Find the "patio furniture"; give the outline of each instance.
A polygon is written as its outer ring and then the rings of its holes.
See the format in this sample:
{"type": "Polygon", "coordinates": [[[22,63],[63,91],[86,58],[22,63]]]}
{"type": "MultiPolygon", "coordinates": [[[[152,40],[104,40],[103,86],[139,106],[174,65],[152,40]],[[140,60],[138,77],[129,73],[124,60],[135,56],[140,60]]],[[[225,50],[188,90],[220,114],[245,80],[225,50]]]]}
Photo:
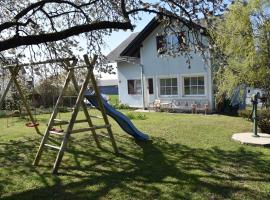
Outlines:
{"type": "Polygon", "coordinates": [[[161,103],[160,99],[155,99],[154,102],[150,103],[148,107],[151,109],[152,107],[155,111],[159,111],[161,107],[161,103]]]}
{"type": "Polygon", "coordinates": [[[186,111],[194,113],[200,112],[204,111],[206,115],[209,111],[209,107],[208,100],[199,100],[195,101],[193,100],[177,99],[173,99],[172,102],[172,106],[171,106],[174,111],[182,111],[186,112],[186,111]]]}

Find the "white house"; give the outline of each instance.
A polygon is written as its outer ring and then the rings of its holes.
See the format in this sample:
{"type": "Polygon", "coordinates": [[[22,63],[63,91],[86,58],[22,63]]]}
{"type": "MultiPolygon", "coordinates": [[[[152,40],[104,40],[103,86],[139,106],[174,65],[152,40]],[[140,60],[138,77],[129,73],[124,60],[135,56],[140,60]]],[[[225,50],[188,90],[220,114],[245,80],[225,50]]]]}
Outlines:
{"type": "MultiPolygon", "coordinates": [[[[157,37],[163,33],[162,26],[160,22],[154,19],[139,33],[134,33],[109,54],[107,55],[108,59],[117,63],[118,75],[118,81],[119,99],[121,103],[130,105],[132,107],[147,107],[158,98],[162,102],[167,103],[174,102],[174,106],[178,106],[207,105],[211,111],[214,108],[213,103],[212,76],[211,71],[211,66],[205,62],[200,54],[196,53],[191,53],[193,58],[190,65],[191,67],[186,63],[187,59],[183,56],[162,58],[157,48],[159,44],[157,37]]],[[[173,35],[169,35],[166,39],[168,46],[168,39],[172,45],[173,44],[180,39],[173,35]]]]}
{"type": "MultiPolygon", "coordinates": [[[[247,105],[252,105],[251,99],[253,95],[259,93],[261,97],[262,96],[264,96],[262,95],[266,93],[262,90],[262,89],[250,87],[247,87],[246,90],[246,98],[245,100],[247,105]]],[[[261,102],[259,102],[259,106],[261,106],[261,102]]]]}

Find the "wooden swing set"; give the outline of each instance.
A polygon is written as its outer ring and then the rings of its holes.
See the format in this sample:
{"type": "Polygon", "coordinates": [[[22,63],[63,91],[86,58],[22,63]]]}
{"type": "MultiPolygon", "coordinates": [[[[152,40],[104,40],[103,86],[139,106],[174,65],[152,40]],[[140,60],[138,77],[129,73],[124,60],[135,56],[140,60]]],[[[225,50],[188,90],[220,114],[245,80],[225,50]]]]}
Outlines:
{"type": "Polygon", "coordinates": [[[36,133],[40,135],[42,135],[38,127],[40,125],[39,124],[36,119],[32,113],[31,108],[28,101],[24,94],[19,82],[17,78],[20,70],[24,67],[37,65],[53,63],[60,63],[64,61],[67,61],[74,60],[74,58],[67,58],[63,59],[54,59],[38,62],[19,64],[20,63],[6,65],[2,67],[8,70],[10,74],[10,77],[2,95],[0,99],[0,109],[1,109],[4,102],[9,91],[13,83],[22,101],[23,106],[25,107],[26,113],[29,118],[29,123],[28,121],[25,125],[30,128],[35,128],[36,133]]]}
{"type": "MultiPolygon", "coordinates": [[[[39,164],[44,148],[48,148],[53,149],[58,151],[58,152],[53,168],[52,173],[55,174],[57,173],[63,157],[65,152],[67,148],[67,144],[71,134],[91,131],[92,134],[97,147],[102,148],[96,132],[97,129],[107,129],[108,135],[115,153],[118,155],[119,151],[115,141],[112,131],[104,106],[100,97],[100,94],[93,71],[97,58],[95,55],[91,62],[86,54],[84,56],[84,62],[87,64],[84,66],[76,66],[78,60],[74,58],[65,59],[53,60],[35,63],[31,63],[32,65],[35,64],[54,63],[59,62],[63,64],[66,71],[68,72],[62,89],[60,93],[44,133],[37,153],[34,160],[33,165],[37,166],[39,164]],[[77,93],[77,97],[75,105],[71,115],[70,120],[62,120],[56,118],[59,112],[59,108],[63,99],[65,90],[66,90],[70,82],[72,82],[77,93]],[[95,96],[98,103],[99,109],[102,115],[104,121],[104,125],[94,125],[91,118],[92,117],[89,113],[86,105],[83,101],[84,95],[88,85],[90,81],[95,92],[95,96]],[[75,76],[75,69],[79,68],[86,68],[87,70],[84,81],[81,87],[79,86],[75,76]],[[59,146],[50,143],[50,135],[57,135],[61,137],[61,145],[59,146]],[[74,123],[86,123],[89,125],[87,127],[78,129],[74,129],[74,123]],[[85,118],[85,119],[76,120],[80,107],[82,108],[85,118]],[[62,131],[57,130],[53,127],[62,125],[67,125],[66,129],[62,131]]],[[[23,64],[21,65],[13,65],[7,66],[11,74],[11,78],[4,93],[4,94],[1,98],[1,103],[7,93],[8,89],[13,81],[21,97],[28,114],[32,123],[35,124],[37,123],[34,118],[31,112],[30,108],[16,79],[19,70],[22,66],[31,65],[29,64],[23,64]]],[[[38,134],[41,134],[37,126],[33,126],[38,134]]]]}

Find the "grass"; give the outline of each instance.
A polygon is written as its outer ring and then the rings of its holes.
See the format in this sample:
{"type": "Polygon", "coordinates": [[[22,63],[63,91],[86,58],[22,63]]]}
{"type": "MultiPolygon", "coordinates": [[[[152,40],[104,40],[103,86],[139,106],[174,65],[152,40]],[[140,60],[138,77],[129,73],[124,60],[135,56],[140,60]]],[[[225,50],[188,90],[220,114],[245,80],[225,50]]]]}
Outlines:
{"type": "MultiPolygon", "coordinates": [[[[121,155],[117,156],[113,154],[110,142],[104,137],[100,138],[104,150],[98,149],[89,134],[81,134],[73,135],[68,146],[68,151],[65,155],[57,177],[50,174],[56,153],[52,151],[45,151],[39,166],[35,168],[32,164],[40,140],[39,136],[35,134],[33,129],[25,128],[25,122],[14,118],[12,127],[6,128],[6,119],[0,119],[0,199],[137,199],[270,199],[270,149],[250,146],[244,146],[230,140],[232,134],[238,132],[251,131],[251,123],[240,118],[217,115],[203,115],[160,113],[145,113],[146,119],[133,121],[138,128],[151,136],[153,142],[136,142],[122,131],[112,119],[112,127],[121,155]]],[[[49,115],[39,115],[39,121],[43,124],[40,127],[43,132],[49,115]]],[[[68,118],[67,114],[61,114],[61,118],[68,118]]],[[[94,123],[100,123],[97,118],[94,123]]]]}
{"type": "Polygon", "coordinates": [[[119,104],[119,99],[118,95],[109,95],[109,100],[110,104],[114,105],[119,104]]]}

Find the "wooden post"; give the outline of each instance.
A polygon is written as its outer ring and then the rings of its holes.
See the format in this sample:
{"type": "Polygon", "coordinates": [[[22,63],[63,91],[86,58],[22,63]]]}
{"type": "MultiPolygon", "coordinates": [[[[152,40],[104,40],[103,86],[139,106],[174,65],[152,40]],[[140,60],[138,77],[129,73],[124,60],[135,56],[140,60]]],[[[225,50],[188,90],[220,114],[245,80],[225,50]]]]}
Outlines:
{"type": "MultiPolygon", "coordinates": [[[[25,97],[16,78],[16,71],[11,69],[10,67],[9,70],[11,74],[11,78],[12,78],[16,88],[19,93],[23,103],[26,109],[27,113],[28,114],[30,119],[33,124],[35,124],[36,123],[34,118],[31,112],[31,110],[26,98],[25,97]]],[[[35,129],[37,134],[42,135],[40,131],[39,130],[38,126],[34,126],[35,129]]]]}
{"type": "MultiPolygon", "coordinates": [[[[13,80],[11,75],[11,78],[10,78],[8,83],[5,89],[3,94],[0,99],[0,110],[2,106],[8,92],[11,86],[13,80]]],[[[14,71],[14,76],[16,77],[19,71],[19,67],[16,67],[14,71]]]]}
{"type": "Polygon", "coordinates": [[[93,71],[93,64],[92,66],[87,55],[84,55],[84,60],[88,67],[88,71],[90,71],[90,77],[95,93],[98,104],[99,107],[102,114],[102,116],[106,125],[108,125],[107,128],[108,133],[111,140],[114,151],[117,155],[119,152],[119,151],[114,138],[112,131],[107,115],[103,104],[100,97],[100,92],[97,85],[95,77],[93,71]]]}

